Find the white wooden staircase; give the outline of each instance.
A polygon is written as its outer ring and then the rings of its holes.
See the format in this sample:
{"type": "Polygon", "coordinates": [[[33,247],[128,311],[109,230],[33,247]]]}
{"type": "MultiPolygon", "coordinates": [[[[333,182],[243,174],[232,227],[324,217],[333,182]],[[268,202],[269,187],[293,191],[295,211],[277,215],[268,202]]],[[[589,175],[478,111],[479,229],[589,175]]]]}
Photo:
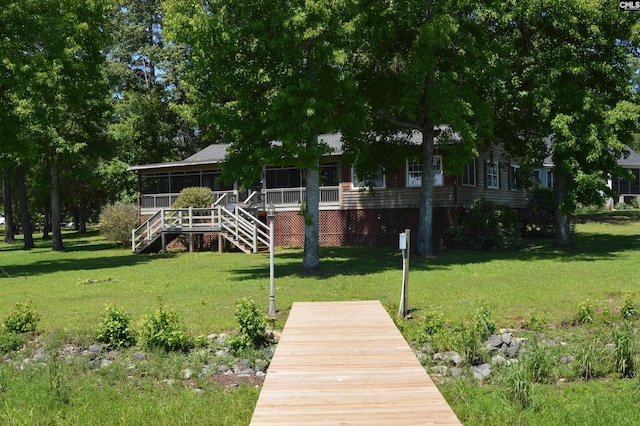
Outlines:
{"type": "MultiPolygon", "coordinates": [[[[209,208],[185,208],[181,209],[163,208],[150,217],[141,225],[132,231],[132,252],[137,253],[155,252],[160,251],[165,252],[167,244],[181,234],[203,234],[208,233],[217,234],[218,238],[226,240],[239,249],[246,253],[256,253],[263,250],[268,250],[270,242],[269,229],[257,216],[257,209],[253,209],[255,213],[248,210],[248,202],[240,204],[232,204],[225,207],[222,206],[223,196],[209,208]]],[[[250,201],[253,195],[244,201],[250,201]]]]}

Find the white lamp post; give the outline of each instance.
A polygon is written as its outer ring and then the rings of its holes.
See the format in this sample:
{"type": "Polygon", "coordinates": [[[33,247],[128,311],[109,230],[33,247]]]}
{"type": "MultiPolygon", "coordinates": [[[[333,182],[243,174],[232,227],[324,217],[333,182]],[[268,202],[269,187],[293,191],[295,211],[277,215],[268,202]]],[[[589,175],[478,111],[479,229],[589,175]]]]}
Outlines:
{"type": "Polygon", "coordinates": [[[269,219],[270,223],[270,284],[269,307],[269,316],[274,317],[276,314],[276,310],[274,288],[274,229],[275,207],[272,203],[267,206],[267,215],[269,219]]]}

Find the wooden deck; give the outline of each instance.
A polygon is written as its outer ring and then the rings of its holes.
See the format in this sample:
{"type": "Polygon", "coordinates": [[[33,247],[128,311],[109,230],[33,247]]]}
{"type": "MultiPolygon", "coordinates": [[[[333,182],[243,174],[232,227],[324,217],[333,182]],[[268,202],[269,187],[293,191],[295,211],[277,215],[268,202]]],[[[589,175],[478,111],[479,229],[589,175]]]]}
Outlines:
{"type": "Polygon", "coordinates": [[[459,421],[432,381],[379,301],[361,302],[303,302],[294,303],[271,363],[250,425],[460,425],[459,421]]]}

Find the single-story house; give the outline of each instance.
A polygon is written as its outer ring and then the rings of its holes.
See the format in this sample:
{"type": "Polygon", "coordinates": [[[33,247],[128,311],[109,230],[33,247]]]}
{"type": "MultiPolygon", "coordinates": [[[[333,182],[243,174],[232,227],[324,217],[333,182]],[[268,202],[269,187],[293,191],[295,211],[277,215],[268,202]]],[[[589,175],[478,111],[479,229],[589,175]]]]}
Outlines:
{"type": "MultiPolygon", "coordinates": [[[[607,208],[614,208],[617,203],[632,204],[635,200],[640,203],[640,155],[629,147],[626,147],[630,154],[625,158],[620,158],[617,162],[618,166],[630,170],[633,176],[631,179],[616,177],[611,177],[606,184],[609,188],[616,192],[617,196],[607,199],[605,204],[607,208]]],[[[550,155],[543,162],[541,166],[533,170],[533,180],[543,187],[553,188],[555,184],[553,166],[553,162],[550,155]]]]}
{"type": "MultiPolygon", "coordinates": [[[[422,171],[421,162],[407,158],[403,167],[396,171],[386,171],[382,165],[372,191],[364,188],[350,164],[344,163],[341,134],[322,134],[318,139],[332,147],[332,152],[322,162],[322,185],[320,189],[320,245],[327,246],[386,244],[397,244],[399,234],[408,228],[416,233],[422,171]]],[[[474,200],[480,198],[516,208],[525,208],[527,200],[527,191],[519,186],[517,182],[520,166],[512,161],[500,147],[491,147],[468,164],[462,174],[447,174],[447,156],[436,144],[433,168],[435,186],[434,193],[434,243],[438,244],[455,219],[459,208],[467,206],[474,200]]],[[[138,175],[139,210],[142,217],[149,217],[161,209],[170,207],[183,188],[194,186],[208,187],[212,190],[214,202],[222,196],[227,196],[225,202],[241,203],[252,194],[240,192],[236,184],[226,184],[221,181],[221,162],[225,157],[227,145],[213,144],[182,161],[132,166],[128,169],[138,175]]],[[[266,205],[273,204],[276,210],[275,229],[275,245],[301,246],[304,240],[304,221],[298,212],[306,194],[302,171],[294,167],[282,167],[265,164],[262,168],[262,178],[251,201],[259,217],[265,217],[266,205]]],[[[415,143],[419,142],[419,135],[415,135],[415,143]]]]}

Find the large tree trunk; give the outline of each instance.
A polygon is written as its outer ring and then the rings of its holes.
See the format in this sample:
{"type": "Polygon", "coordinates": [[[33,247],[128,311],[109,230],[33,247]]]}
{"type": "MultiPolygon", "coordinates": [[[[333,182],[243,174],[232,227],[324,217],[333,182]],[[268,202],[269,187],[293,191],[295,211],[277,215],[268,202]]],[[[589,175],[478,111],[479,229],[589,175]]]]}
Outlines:
{"type": "Polygon", "coordinates": [[[11,180],[9,172],[5,169],[3,169],[3,199],[5,223],[4,228],[4,243],[11,243],[15,242],[14,227],[13,212],[12,197],[11,184],[11,180]]]}
{"type": "Polygon", "coordinates": [[[35,247],[33,237],[33,228],[30,220],[25,174],[25,165],[19,165],[17,172],[17,181],[20,205],[22,228],[24,237],[24,249],[31,249],[35,247]]]}
{"type": "Polygon", "coordinates": [[[51,211],[52,233],[52,251],[60,251],[64,250],[64,247],[62,239],[61,220],[60,204],[58,182],[58,163],[57,159],[54,155],[51,161],[51,211]]]}
{"type": "Polygon", "coordinates": [[[306,168],[306,198],[305,202],[306,208],[304,212],[305,229],[304,248],[304,254],[302,266],[302,273],[311,274],[316,272],[320,269],[319,246],[319,192],[320,172],[318,167],[306,168]]]}
{"type": "Polygon", "coordinates": [[[574,247],[571,237],[570,226],[570,217],[563,205],[567,196],[567,175],[560,173],[556,173],[555,182],[555,206],[556,224],[554,246],[560,248],[570,248],[574,247]]]}
{"type": "Polygon", "coordinates": [[[433,193],[434,189],[433,182],[433,162],[434,134],[433,125],[428,124],[422,131],[422,172],[421,193],[418,222],[417,237],[417,241],[415,253],[420,256],[433,256],[433,251],[432,239],[433,231],[433,193]]]}

